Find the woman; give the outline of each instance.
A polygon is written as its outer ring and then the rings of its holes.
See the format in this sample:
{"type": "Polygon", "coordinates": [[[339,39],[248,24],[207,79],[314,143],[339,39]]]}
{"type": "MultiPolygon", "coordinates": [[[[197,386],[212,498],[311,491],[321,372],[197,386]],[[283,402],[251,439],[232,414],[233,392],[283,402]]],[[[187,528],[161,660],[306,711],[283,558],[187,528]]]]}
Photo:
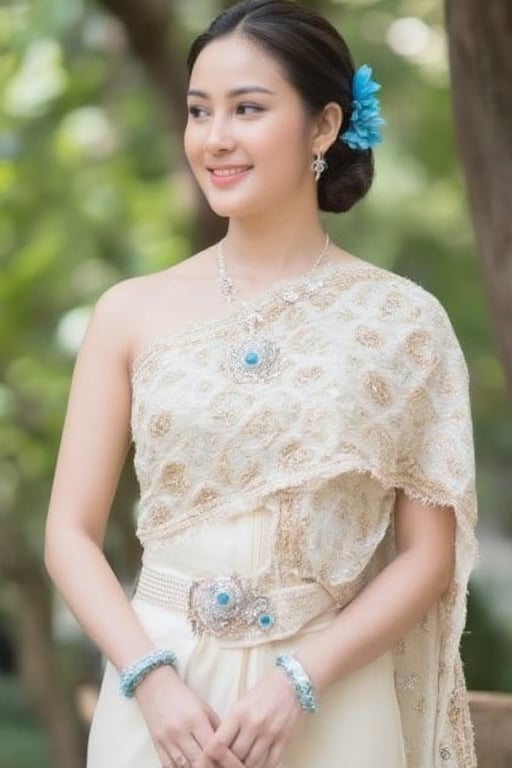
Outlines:
{"type": "Polygon", "coordinates": [[[346,44],[326,20],[296,4],[279,0],[250,0],[226,9],[191,47],[185,150],[190,166],[212,209],[229,220],[226,238],[174,267],[115,285],[97,303],[76,364],[50,504],[46,555],[49,572],[84,628],[109,659],[89,740],[88,768],[276,768],[333,768],[468,768],[475,764],[458,644],[465,620],[465,592],[475,553],[472,438],[465,362],[446,314],[433,297],[410,281],[364,262],[329,242],[318,211],[346,211],[368,192],[373,172],[371,147],[380,140],[380,117],[370,68],[354,69],[346,44]],[[101,550],[113,493],[132,437],[141,496],[136,530],[144,548],[143,565],[133,601],[128,601],[101,550]]]}

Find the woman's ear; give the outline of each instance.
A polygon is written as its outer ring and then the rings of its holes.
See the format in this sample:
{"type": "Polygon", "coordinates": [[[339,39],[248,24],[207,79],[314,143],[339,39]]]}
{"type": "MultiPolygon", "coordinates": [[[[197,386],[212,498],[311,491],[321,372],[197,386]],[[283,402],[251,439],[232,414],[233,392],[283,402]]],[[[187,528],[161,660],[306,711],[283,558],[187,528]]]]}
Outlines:
{"type": "Polygon", "coordinates": [[[317,118],[313,134],[313,153],[325,153],[338,138],[343,120],[343,113],[340,105],[335,102],[329,102],[324,108],[319,118],[317,118]]]}

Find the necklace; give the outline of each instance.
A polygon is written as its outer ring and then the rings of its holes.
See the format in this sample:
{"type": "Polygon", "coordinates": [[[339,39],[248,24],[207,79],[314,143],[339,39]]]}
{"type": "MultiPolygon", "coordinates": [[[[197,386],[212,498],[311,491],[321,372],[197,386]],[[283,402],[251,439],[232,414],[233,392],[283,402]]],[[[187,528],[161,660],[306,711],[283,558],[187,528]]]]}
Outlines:
{"type": "MultiPolygon", "coordinates": [[[[276,374],[279,370],[281,359],[280,349],[275,340],[267,336],[262,336],[259,327],[263,319],[260,313],[239,295],[232,278],[227,272],[223,250],[223,239],[217,246],[216,253],[219,289],[225,300],[230,303],[236,302],[241,305],[244,311],[240,321],[242,328],[247,332],[247,338],[229,350],[227,362],[229,372],[237,382],[242,382],[260,380],[267,380],[276,374]]],[[[323,284],[321,280],[312,281],[313,274],[322,261],[330,245],[330,237],[326,234],[325,242],[321,252],[311,268],[302,277],[303,285],[295,286],[290,286],[283,291],[282,299],[285,304],[292,305],[305,293],[312,293],[323,284]]]]}

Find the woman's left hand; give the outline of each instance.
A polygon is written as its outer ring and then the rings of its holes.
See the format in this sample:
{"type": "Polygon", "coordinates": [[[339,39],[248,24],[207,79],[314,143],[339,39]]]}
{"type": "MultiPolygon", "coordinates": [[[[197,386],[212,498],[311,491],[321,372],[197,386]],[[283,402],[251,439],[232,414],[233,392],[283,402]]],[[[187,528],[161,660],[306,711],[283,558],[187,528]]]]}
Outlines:
{"type": "Polygon", "coordinates": [[[224,768],[224,759],[230,749],[247,768],[279,768],[286,748],[289,743],[294,730],[303,714],[292,686],[281,669],[275,668],[242,697],[222,722],[203,752],[221,768],[224,768]]]}

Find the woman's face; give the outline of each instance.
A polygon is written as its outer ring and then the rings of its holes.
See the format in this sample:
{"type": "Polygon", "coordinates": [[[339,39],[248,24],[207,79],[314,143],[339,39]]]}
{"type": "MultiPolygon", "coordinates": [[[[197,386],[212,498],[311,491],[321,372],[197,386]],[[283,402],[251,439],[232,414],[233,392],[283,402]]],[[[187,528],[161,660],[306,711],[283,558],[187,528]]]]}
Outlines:
{"type": "Polygon", "coordinates": [[[286,81],[276,60],[252,42],[236,33],[208,44],[198,57],[191,73],[188,100],[188,119],[184,141],[186,154],[192,170],[212,209],[220,216],[241,217],[260,215],[293,200],[307,189],[309,194],[314,186],[311,170],[313,126],[307,118],[298,92],[286,81]]]}

